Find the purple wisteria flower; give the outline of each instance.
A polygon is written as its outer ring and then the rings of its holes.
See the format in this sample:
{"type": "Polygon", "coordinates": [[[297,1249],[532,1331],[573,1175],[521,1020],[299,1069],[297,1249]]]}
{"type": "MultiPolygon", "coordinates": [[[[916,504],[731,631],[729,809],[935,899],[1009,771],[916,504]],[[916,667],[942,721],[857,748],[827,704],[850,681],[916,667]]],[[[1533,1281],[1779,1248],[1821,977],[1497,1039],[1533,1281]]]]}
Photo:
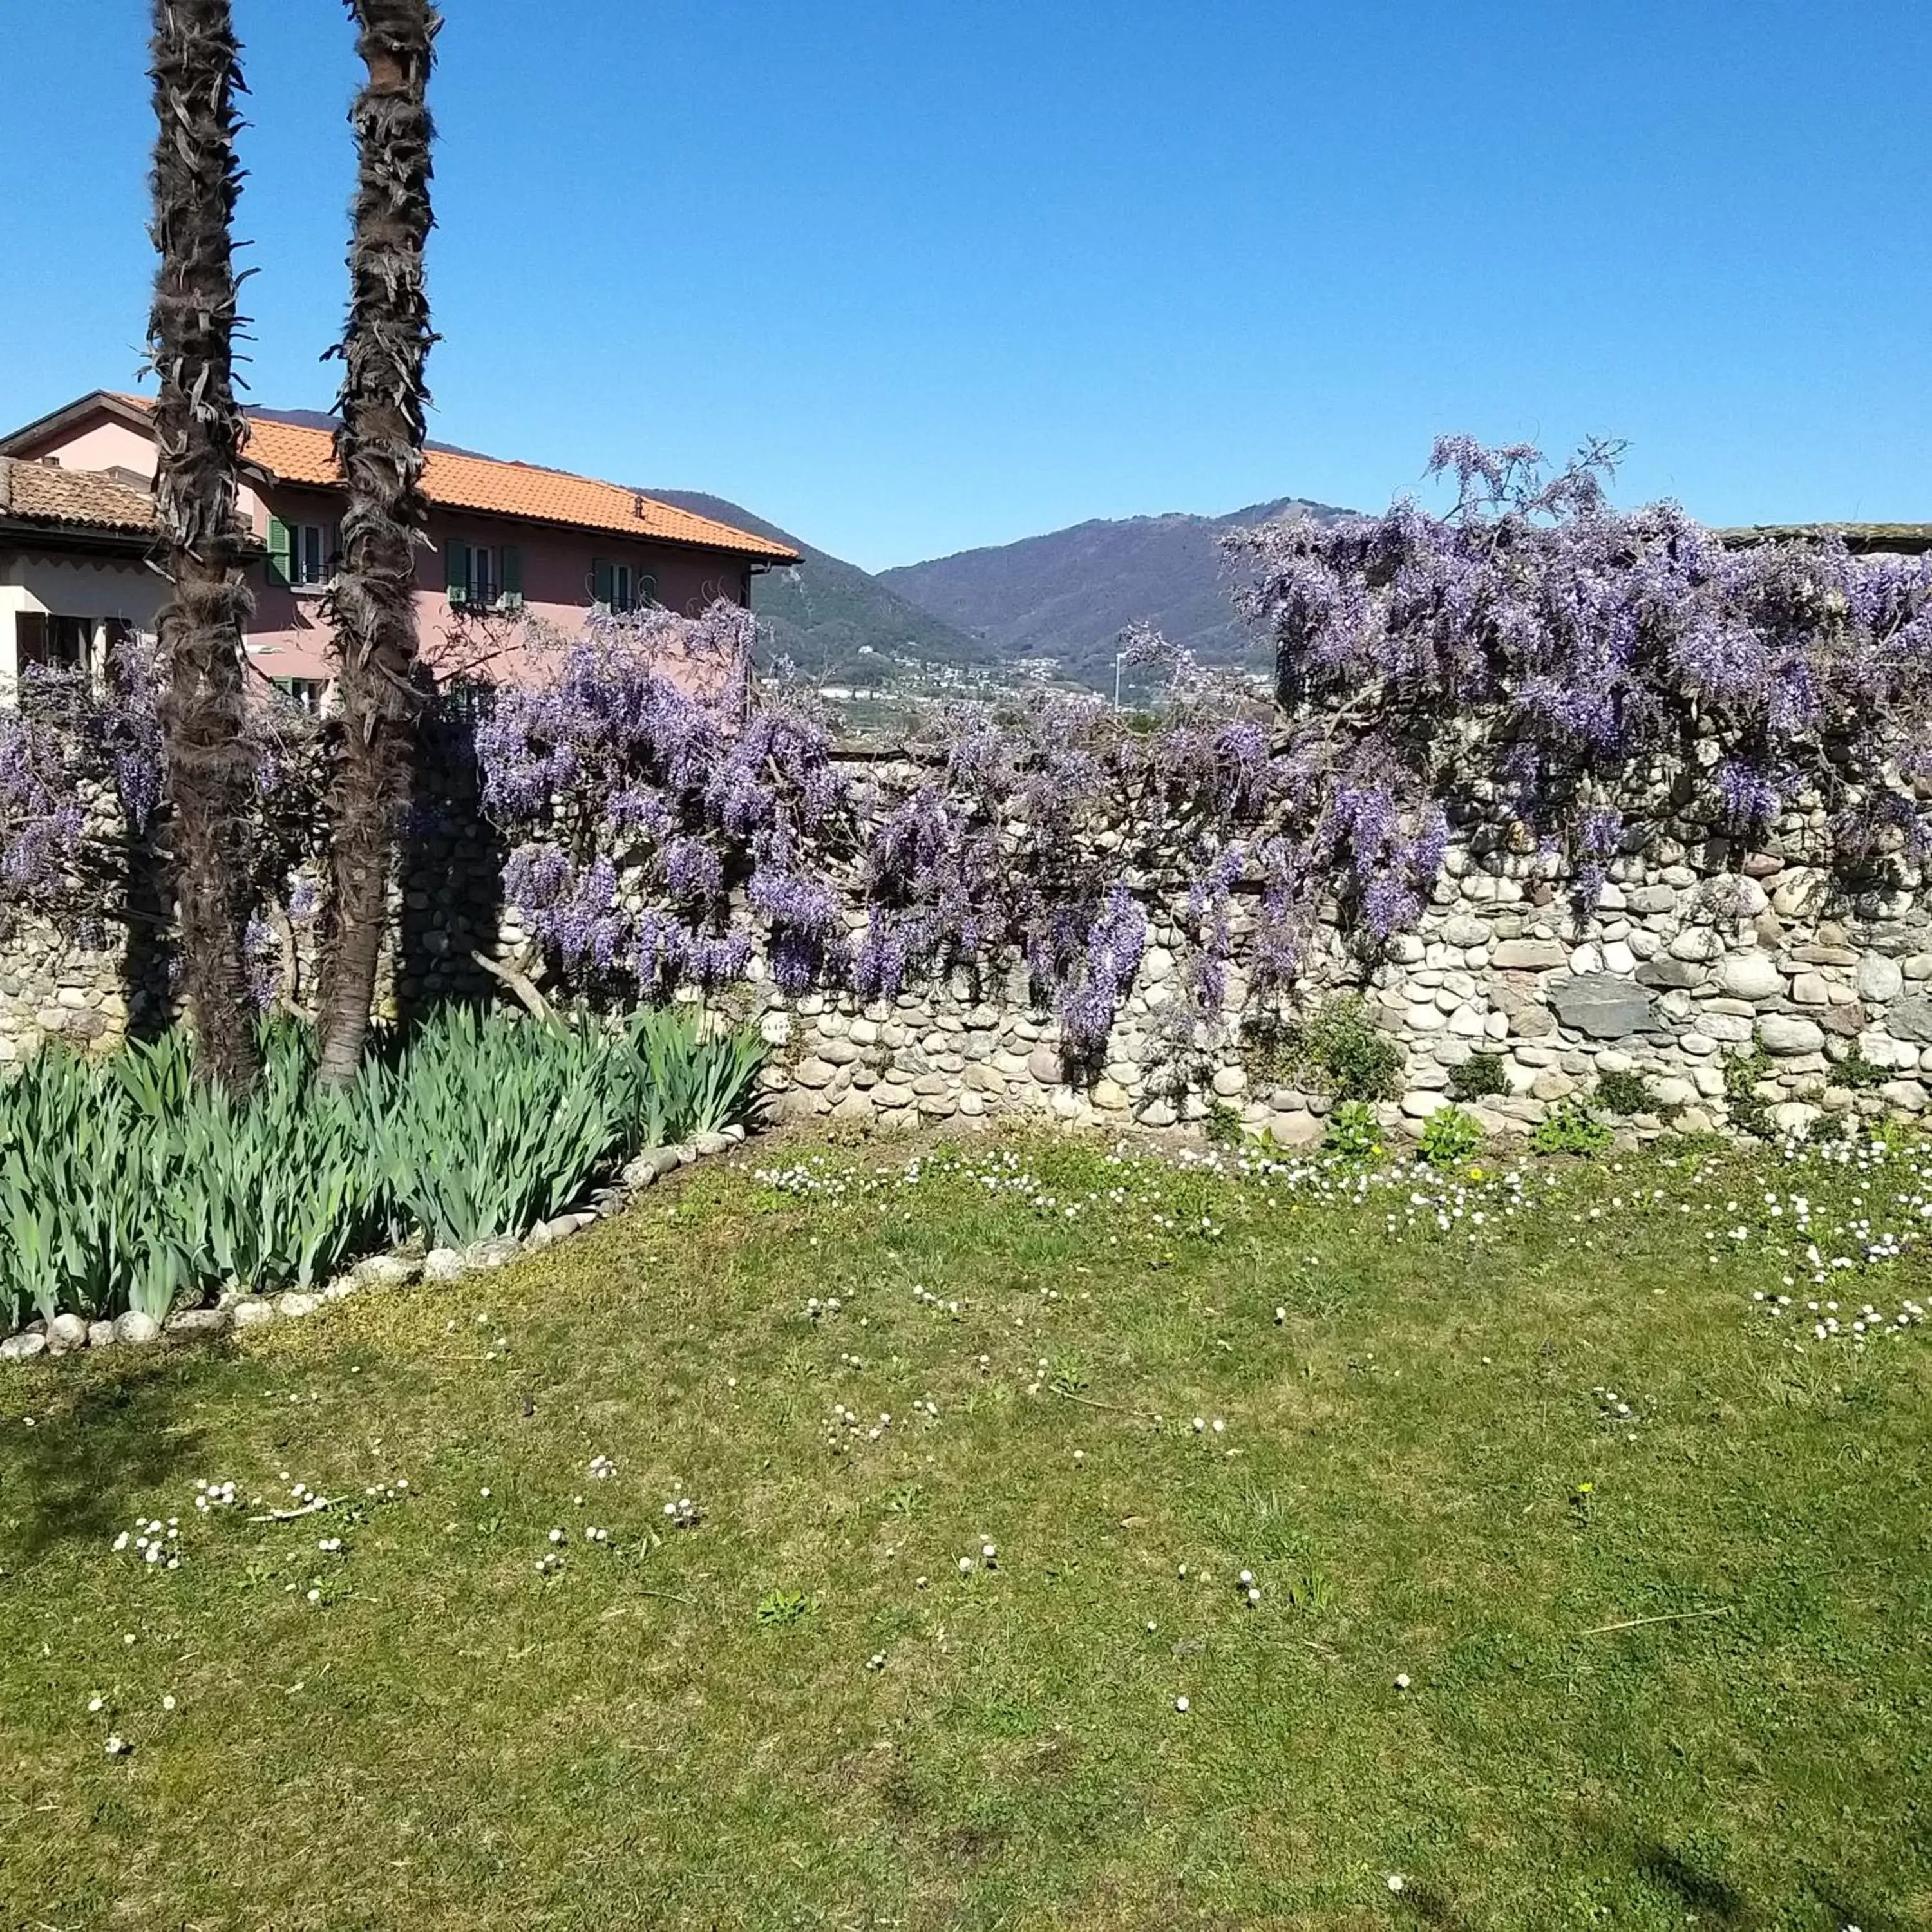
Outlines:
{"type": "Polygon", "coordinates": [[[1619,512],[1607,494],[1619,446],[1594,444],[1560,470],[1527,444],[1493,448],[1454,436],[1438,440],[1429,473],[1453,489],[1454,504],[1439,514],[1405,498],[1380,517],[1282,521],[1237,535],[1230,548],[1246,575],[1240,607],[1275,642],[1284,725],[1274,747],[1284,839],[1300,836],[1315,852],[1312,866],[1268,848],[1256,965],[1279,974],[1304,952],[1320,882],[1360,912],[1371,938],[1410,921],[1426,898],[1441,853],[1430,815],[1448,806],[1515,820],[1511,834],[1568,854],[1581,905],[1593,906],[1616,852],[1687,802],[1656,794],[1654,772],[1681,773],[1700,787],[1689,812],[1758,836],[1801,797],[1842,806],[1881,848],[1909,854],[1928,836],[1932,804],[1910,794],[1932,728],[1932,560],[1853,556],[1837,540],[1730,545],[1670,503],[1619,512]]]}
{"type": "MultiPolygon", "coordinates": [[[[765,964],[783,992],[824,988],[884,1000],[937,979],[969,989],[1018,968],[1072,1060],[1099,1066],[1140,971],[1154,910],[1178,958],[1143,1024],[1181,1060],[1211,1044],[1232,988],[1279,1000],[1317,960],[1368,964],[1438,895],[1452,821],[1477,860],[1514,854],[1519,877],[1568,880],[1580,916],[1592,914],[1612,865],[1661,833],[1678,845],[1723,836],[1741,856],[1756,839],[1822,826],[1840,858],[1896,873],[1932,852],[1932,560],[1853,556],[1840,542],[1727,544],[1670,503],[1620,511],[1609,498],[1616,446],[1594,446],[1559,469],[1526,444],[1493,448],[1460,436],[1438,442],[1429,472],[1442,508],[1405,497],[1380,516],[1281,521],[1236,536],[1240,608],[1276,654],[1272,701],[1143,628],[1122,634],[1137,710],[1120,715],[1099,694],[1040,689],[1011,704],[932,709],[899,754],[854,772],[808,706],[754,676],[751,617],[735,607],[596,618],[544,682],[431,706],[423,766],[468,773],[450,796],[424,784],[404,831],[419,846],[463,832],[472,785],[502,855],[502,892],[568,993],[616,1001],[730,985],[765,964]]],[[[0,721],[0,904],[99,925],[139,854],[164,862],[166,802],[154,666],[130,650],[100,689],[64,674],[34,674],[0,721]]],[[[258,904],[297,902],[321,860],[332,728],[264,709],[251,724],[250,881],[258,904]]]]}

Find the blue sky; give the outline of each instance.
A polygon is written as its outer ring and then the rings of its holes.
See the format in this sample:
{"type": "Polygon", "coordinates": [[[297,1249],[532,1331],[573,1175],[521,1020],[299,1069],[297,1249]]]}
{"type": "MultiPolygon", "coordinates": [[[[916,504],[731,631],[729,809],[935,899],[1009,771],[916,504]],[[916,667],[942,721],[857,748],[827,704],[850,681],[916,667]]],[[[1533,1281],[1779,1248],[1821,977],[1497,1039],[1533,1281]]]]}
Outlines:
{"type": "MultiPolygon", "coordinates": [[[[1630,440],[1620,496],[1676,496],[1711,521],[1932,516],[1931,10],[1915,0],[1502,0],[1312,5],[1273,0],[449,0],[438,76],[436,434],[471,446],[642,484],[713,489],[870,568],[1005,540],[1095,516],[1232,508],[1289,493],[1366,508],[1415,484],[1432,434],[1448,428],[1564,448],[1592,432],[1630,440]]],[[[1,416],[9,427],[94,386],[128,386],[138,364],[151,261],[142,223],[148,118],[140,0],[0,0],[10,88],[0,126],[1,416]]],[[[337,0],[236,0],[252,92],[239,233],[252,239],[253,395],[266,404],[326,406],[342,301],[353,43],[337,0]]]]}

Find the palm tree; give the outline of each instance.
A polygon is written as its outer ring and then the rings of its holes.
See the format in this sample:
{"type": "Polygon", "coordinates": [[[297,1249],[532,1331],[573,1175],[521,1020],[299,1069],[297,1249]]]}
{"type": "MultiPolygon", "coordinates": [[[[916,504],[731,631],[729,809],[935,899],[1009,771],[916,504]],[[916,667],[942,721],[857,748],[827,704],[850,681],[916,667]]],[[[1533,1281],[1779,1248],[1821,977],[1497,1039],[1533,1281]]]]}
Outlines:
{"type": "Polygon", "coordinates": [[[353,1078],[366,1039],[387,912],[387,892],[397,820],[409,791],[419,706],[413,584],[416,546],[426,520],[421,481],[425,430],[424,368],[432,337],[424,268],[424,244],[430,226],[431,125],[425,98],[440,18],[427,0],[348,0],[367,77],[350,112],[358,152],[350,266],[352,286],[336,446],[349,491],[342,531],[342,566],[331,596],[338,654],[344,740],[332,819],[334,938],[322,1002],[320,1078],[338,1085],[353,1078]]]}
{"type": "Polygon", "coordinates": [[[238,458],[244,428],[232,384],[232,339],[238,318],[230,226],[241,179],[235,156],[236,96],[244,89],[229,0],[154,0],[151,74],[158,128],[152,178],[153,240],[160,259],[149,322],[149,356],[160,386],[154,412],[158,454],[154,495],[171,596],[158,618],[164,676],[161,712],[172,810],[172,832],[183,977],[206,1074],[236,1094],[247,1090],[258,1073],[244,947],[247,904],[242,852],[252,764],[244,736],[244,626],[253,603],[241,574],[242,538],[236,522],[238,458]]]}

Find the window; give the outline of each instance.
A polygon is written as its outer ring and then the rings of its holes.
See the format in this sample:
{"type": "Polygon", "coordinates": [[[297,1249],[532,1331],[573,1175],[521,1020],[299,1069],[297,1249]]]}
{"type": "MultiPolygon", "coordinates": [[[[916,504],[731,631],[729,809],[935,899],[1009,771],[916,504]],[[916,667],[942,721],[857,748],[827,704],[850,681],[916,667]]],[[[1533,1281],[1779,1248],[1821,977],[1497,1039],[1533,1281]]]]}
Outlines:
{"type": "Polygon", "coordinates": [[[314,524],[290,524],[271,518],[267,541],[266,567],[269,584],[279,586],[320,590],[334,574],[340,545],[332,527],[314,524]]]}
{"type": "Polygon", "coordinates": [[[649,608],[655,601],[657,582],[652,575],[637,571],[632,564],[596,558],[592,562],[591,577],[592,600],[599,608],[610,613],[626,613],[649,608]]]}
{"type": "Polygon", "coordinates": [[[16,614],[16,662],[20,670],[32,665],[53,670],[80,670],[89,668],[94,622],[92,619],[43,613],[20,612],[16,614]]]}
{"type": "Polygon", "coordinates": [[[520,550],[512,546],[494,547],[452,543],[446,547],[446,589],[451,605],[466,609],[514,610],[523,606],[520,550]]]}
{"type": "Polygon", "coordinates": [[[327,688],[326,680],[289,676],[276,676],[272,681],[274,688],[296,709],[311,717],[320,715],[327,688]]]}
{"type": "Polygon", "coordinates": [[[324,530],[318,525],[306,524],[294,526],[293,581],[298,586],[318,586],[326,581],[327,559],[332,546],[326,544],[324,530]]]}

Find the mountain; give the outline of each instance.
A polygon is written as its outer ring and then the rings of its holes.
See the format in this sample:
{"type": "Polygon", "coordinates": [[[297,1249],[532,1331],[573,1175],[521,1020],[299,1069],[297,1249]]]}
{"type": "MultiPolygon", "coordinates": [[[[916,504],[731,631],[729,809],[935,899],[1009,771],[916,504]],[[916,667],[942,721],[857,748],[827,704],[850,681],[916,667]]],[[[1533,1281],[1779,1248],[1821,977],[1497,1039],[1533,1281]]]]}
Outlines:
{"type": "Polygon", "coordinates": [[[790,657],[801,670],[821,681],[878,685],[887,680],[892,655],[904,656],[961,668],[993,667],[1000,656],[997,650],[892,590],[858,567],[826,553],[729,500],[700,491],[646,488],[644,494],[788,544],[802,553],[799,565],[763,573],[753,579],[752,604],[759,623],[769,630],[775,655],[790,657]]]}
{"type": "Polygon", "coordinates": [[[1093,521],[1002,546],[979,549],[880,572],[875,581],[977,639],[1003,662],[1054,657],[1066,674],[1103,689],[1112,683],[1118,634],[1130,623],[1144,620],[1209,662],[1264,668],[1269,654],[1238,625],[1228,598],[1234,583],[1219,545],[1229,531],[1298,512],[1324,521],[1347,512],[1302,500],[1284,498],[1213,518],[1178,513],[1093,521]]]}

